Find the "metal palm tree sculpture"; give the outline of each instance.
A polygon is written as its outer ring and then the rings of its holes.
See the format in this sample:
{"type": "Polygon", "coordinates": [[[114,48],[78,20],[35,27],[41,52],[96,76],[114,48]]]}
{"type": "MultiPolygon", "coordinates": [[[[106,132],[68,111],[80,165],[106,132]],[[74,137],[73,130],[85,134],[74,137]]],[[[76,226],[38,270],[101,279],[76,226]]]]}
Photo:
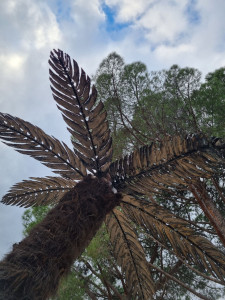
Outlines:
{"type": "Polygon", "coordinates": [[[172,250],[180,261],[199,275],[204,276],[218,282],[223,283],[225,274],[225,255],[202,235],[197,235],[195,226],[187,220],[179,218],[155,202],[152,196],[164,190],[169,193],[187,189],[193,193],[223,243],[225,239],[224,229],[218,225],[222,216],[213,214],[206,202],[205,187],[199,178],[212,178],[217,171],[217,166],[224,163],[224,148],[213,144],[202,136],[195,135],[184,138],[177,137],[165,139],[162,144],[156,143],[143,147],[127,156],[112,163],[112,140],[103,103],[97,100],[97,92],[94,86],[90,87],[90,79],[74,60],[60,50],[54,51],[50,55],[50,79],[53,96],[72,136],[73,150],[55,138],[46,134],[39,128],[23,120],[8,114],[0,113],[0,138],[8,145],[15,148],[18,152],[32,156],[54,171],[61,177],[32,178],[16,184],[2,199],[2,203],[27,207],[38,205],[56,204],[43,221],[32,229],[28,237],[13,246],[13,250],[0,262],[0,299],[47,299],[56,293],[61,278],[67,274],[75,259],[81,255],[101,225],[105,221],[114,250],[114,254],[125,275],[127,284],[132,295],[138,299],[152,299],[156,290],[151,270],[153,266],[146,258],[144,250],[136,235],[135,226],[142,229],[163,248],[172,250]]]}

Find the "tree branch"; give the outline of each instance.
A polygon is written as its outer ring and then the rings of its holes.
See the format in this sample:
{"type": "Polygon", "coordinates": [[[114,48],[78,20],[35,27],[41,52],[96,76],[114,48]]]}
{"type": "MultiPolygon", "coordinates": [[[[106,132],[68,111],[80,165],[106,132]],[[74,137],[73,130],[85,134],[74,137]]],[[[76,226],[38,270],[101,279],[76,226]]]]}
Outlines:
{"type": "Polygon", "coordinates": [[[150,263],[147,264],[150,266],[150,267],[155,269],[177,283],[182,286],[190,292],[195,295],[201,299],[207,300],[211,300],[211,299],[197,292],[191,288],[186,285],[182,282],[170,274],[154,265],[150,263]]]}

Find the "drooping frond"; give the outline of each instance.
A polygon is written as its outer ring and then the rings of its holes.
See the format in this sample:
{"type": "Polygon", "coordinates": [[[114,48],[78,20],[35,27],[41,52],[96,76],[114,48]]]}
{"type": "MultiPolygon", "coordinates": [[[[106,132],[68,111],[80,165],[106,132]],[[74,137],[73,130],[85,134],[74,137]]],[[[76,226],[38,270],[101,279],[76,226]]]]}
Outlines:
{"type": "Polygon", "coordinates": [[[137,236],[133,229],[131,224],[127,218],[122,212],[115,208],[106,218],[106,224],[108,232],[109,232],[115,258],[125,274],[127,284],[130,290],[135,297],[137,296],[137,299],[152,299],[152,295],[154,294],[154,285],[151,276],[151,274],[148,268],[147,263],[143,249],[137,238],[137,236]]]}
{"type": "Polygon", "coordinates": [[[60,141],[55,138],[48,135],[41,129],[34,125],[19,118],[6,114],[0,113],[0,138],[5,141],[4,143],[9,146],[13,147],[19,152],[30,156],[40,161],[45,165],[50,168],[54,170],[53,172],[59,174],[65,178],[74,179],[79,179],[86,175],[86,170],[84,166],[77,156],[74,153],[65,143],[60,143],[60,141]]]}
{"type": "Polygon", "coordinates": [[[154,239],[159,241],[161,245],[163,245],[167,248],[172,249],[173,253],[179,257],[184,258],[191,264],[194,263],[202,272],[206,271],[223,282],[225,277],[225,255],[220,251],[209,241],[204,237],[195,232],[191,227],[189,222],[176,216],[164,208],[157,204],[134,198],[128,195],[125,195],[122,201],[122,207],[125,214],[134,222],[139,226],[141,226],[149,235],[154,237],[154,239]]]}
{"type": "Polygon", "coordinates": [[[133,191],[143,194],[161,191],[169,191],[173,187],[177,189],[186,189],[188,185],[201,177],[210,178],[215,172],[216,168],[222,160],[220,151],[211,145],[209,141],[204,137],[197,135],[196,135],[185,138],[177,137],[165,139],[163,143],[160,144],[154,143],[148,146],[141,147],[139,151],[135,151],[128,156],[116,161],[110,165],[110,174],[114,181],[115,186],[120,190],[126,191],[130,193],[133,191]]]}
{"type": "Polygon", "coordinates": [[[106,117],[107,115],[102,102],[100,101],[96,104],[97,92],[93,85],[90,92],[90,79],[82,69],[80,71],[77,62],[70,59],[69,55],[65,54],[61,50],[51,52],[49,63],[52,69],[50,69],[50,79],[53,96],[58,105],[57,106],[62,113],[64,119],[68,126],[68,129],[74,138],[73,143],[75,152],[85,165],[90,172],[103,172],[107,170],[112,156],[112,142],[106,117]]]}
{"type": "Polygon", "coordinates": [[[24,180],[21,182],[14,185],[9,191],[2,199],[2,203],[9,205],[16,205],[25,207],[54,204],[58,202],[63,196],[63,195],[74,187],[76,183],[72,180],[62,178],[58,177],[49,177],[43,178],[31,177],[31,180],[24,180]]]}

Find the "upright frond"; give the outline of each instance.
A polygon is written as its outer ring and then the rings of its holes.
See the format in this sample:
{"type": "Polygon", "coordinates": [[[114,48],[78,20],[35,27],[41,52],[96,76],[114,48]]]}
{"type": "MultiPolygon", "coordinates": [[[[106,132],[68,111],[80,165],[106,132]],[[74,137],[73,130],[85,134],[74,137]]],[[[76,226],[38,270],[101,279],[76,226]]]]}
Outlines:
{"type": "Polygon", "coordinates": [[[68,126],[67,128],[74,138],[72,141],[76,155],[81,159],[89,171],[94,172],[103,172],[107,170],[112,156],[112,141],[109,130],[108,123],[106,119],[107,114],[101,101],[97,102],[97,91],[93,85],[90,92],[90,79],[82,69],[80,72],[77,62],[70,59],[69,55],[64,53],[60,50],[51,52],[49,63],[51,68],[50,73],[51,88],[53,93],[53,96],[58,105],[57,106],[62,113],[64,119],[68,126]]]}

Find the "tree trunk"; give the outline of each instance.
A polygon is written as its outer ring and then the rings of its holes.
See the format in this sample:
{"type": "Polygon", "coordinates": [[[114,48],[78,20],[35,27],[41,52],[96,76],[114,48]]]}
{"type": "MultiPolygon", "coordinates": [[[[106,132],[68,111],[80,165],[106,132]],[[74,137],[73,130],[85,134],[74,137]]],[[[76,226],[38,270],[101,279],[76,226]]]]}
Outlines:
{"type": "Polygon", "coordinates": [[[13,250],[0,263],[0,299],[15,300],[44,300],[55,295],[61,278],[69,273],[71,266],[76,258],[79,257],[94,236],[101,225],[105,217],[115,206],[119,204],[121,198],[121,194],[114,194],[109,184],[103,179],[94,178],[89,175],[83,181],[78,183],[74,188],[63,197],[56,207],[49,212],[43,221],[34,227],[26,238],[19,243],[13,245],[13,250]]]}
{"type": "Polygon", "coordinates": [[[205,187],[204,183],[199,180],[197,184],[193,184],[190,188],[191,191],[195,197],[197,201],[200,206],[211,224],[217,233],[220,239],[224,246],[225,248],[225,220],[217,208],[215,204],[211,198],[209,196],[205,187]]]}

